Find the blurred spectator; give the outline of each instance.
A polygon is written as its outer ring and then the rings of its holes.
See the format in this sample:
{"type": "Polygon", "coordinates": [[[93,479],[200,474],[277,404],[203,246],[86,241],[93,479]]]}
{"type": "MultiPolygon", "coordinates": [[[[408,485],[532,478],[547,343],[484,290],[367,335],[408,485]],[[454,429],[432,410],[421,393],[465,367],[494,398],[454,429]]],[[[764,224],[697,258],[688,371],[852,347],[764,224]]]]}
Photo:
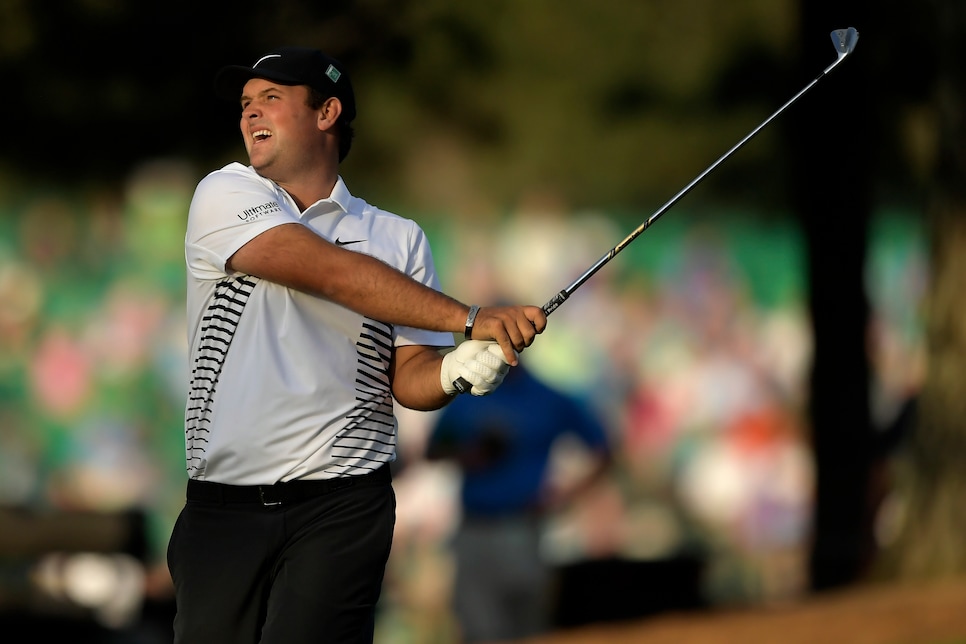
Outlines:
{"type": "Polygon", "coordinates": [[[452,543],[455,568],[453,606],[463,643],[517,639],[547,632],[552,614],[552,570],[539,551],[544,521],[551,512],[565,507],[600,480],[611,464],[611,453],[606,429],[592,412],[575,399],[537,379],[522,363],[509,371],[500,389],[485,398],[459,397],[441,412],[427,442],[427,459],[449,458],[457,463],[462,474],[460,494],[461,515],[452,543]],[[551,484],[550,468],[554,447],[567,435],[582,442],[591,458],[582,475],[558,488],[551,484]]]}

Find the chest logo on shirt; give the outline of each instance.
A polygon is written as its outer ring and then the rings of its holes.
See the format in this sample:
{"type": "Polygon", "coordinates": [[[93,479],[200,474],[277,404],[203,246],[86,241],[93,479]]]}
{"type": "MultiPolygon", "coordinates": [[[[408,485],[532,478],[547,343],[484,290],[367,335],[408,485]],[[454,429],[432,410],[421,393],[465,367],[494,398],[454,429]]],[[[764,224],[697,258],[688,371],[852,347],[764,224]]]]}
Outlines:
{"type": "Polygon", "coordinates": [[[280,212],[281,208],[277,202],[272,201],[250,208],[244,210],[236,216],[243,221],[250,222],[261,218],[267,215],[280,212]]]}
{"type": "Polygon", "coordinates": [[[334,243],[338,246],[345,246],[345,245],[361,243],[367,241],[366,239],[348,240],[342,240],[341,238],[337,238],[334,243]]]}

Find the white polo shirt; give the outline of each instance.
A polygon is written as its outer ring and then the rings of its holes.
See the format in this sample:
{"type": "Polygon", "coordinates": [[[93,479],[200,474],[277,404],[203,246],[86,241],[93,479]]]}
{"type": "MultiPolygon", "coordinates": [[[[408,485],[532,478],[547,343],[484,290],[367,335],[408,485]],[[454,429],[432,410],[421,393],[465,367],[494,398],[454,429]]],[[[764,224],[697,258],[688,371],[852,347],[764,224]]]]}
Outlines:
{"type": "Polygon", "coordinates": [[[202,179],[190,204],[185,242],[190,384],[185,416],[187,471],[191,478],[240,485],[260,485],[295,479],[320,479],[365,473],[395,458],[396,426],[388,374],[392,347],[406,345],[453,346],[453,334],[395,326],[375,321],[329,301],[250,276],[226,272],[226,261],[242,246],[262,232],[281,224],[301,222],[328,240],[352,250],[373,255],[438,291],[439,283],[427,238],[417,223],[379,209],[351,195],[340,177],[329,198],[319,201],[301,213],[286,191],[242,164],[232,163],[202,179]]]}

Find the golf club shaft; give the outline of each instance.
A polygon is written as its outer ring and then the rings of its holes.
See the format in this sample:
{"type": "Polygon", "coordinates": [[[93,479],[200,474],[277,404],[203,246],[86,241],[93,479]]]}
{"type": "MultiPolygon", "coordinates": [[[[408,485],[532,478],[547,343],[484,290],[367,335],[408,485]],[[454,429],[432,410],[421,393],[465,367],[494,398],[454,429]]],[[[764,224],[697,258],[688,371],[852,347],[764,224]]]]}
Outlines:
{"type": "MultiPolygon", "coordinates": [[[[853,51],[858,38],[858,32],[853,28],[834,30],[831,35],[838,54],[837,58],[815,78],[725,153],[716,160],[642,223],[618,244],[605,254],[580,276],[557,294],[542,307],[543,312],[548,316],[573,294],[578,288],[627,246],[722,163],[758,134],[763,129],[810,90],[823,78],[843,61],[853,51]]],[[[469,392],[472,385],[463,378],[458,378],[453,384],[460,393],[469,392]]]]}
{"type": "Polygon", "coordinates": [[[759,133],[763,129],[810,90],[845,58],[847,54],[839,57],[802,89],[725,153],[703,171],[642,223],[632,232],[569,285],[558,293],[542,307],[544,312],[548,316],[569,298],[571,294],[627,246],[668,210],[720,165],[759,133]]]}

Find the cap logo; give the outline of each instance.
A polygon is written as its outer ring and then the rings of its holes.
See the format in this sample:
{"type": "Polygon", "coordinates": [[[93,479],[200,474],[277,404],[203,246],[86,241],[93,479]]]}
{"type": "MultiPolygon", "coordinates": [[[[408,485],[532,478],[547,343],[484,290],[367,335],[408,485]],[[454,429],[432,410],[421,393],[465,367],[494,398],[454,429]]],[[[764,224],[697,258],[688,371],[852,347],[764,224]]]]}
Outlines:
{"type": "Polygon", "coordinates": [[[279,54],[271,54],[261,57],[252,67],[256,67],[263,62],[268,59],[273,58],[278,58],[282,56],[279,54]]]}
{"type": "Polygon", "coordinates": [[[334,67],[331,63],[326,70],[325,74],[333,83],[337,83],[342,74],[339,70],[334,67]]]}

